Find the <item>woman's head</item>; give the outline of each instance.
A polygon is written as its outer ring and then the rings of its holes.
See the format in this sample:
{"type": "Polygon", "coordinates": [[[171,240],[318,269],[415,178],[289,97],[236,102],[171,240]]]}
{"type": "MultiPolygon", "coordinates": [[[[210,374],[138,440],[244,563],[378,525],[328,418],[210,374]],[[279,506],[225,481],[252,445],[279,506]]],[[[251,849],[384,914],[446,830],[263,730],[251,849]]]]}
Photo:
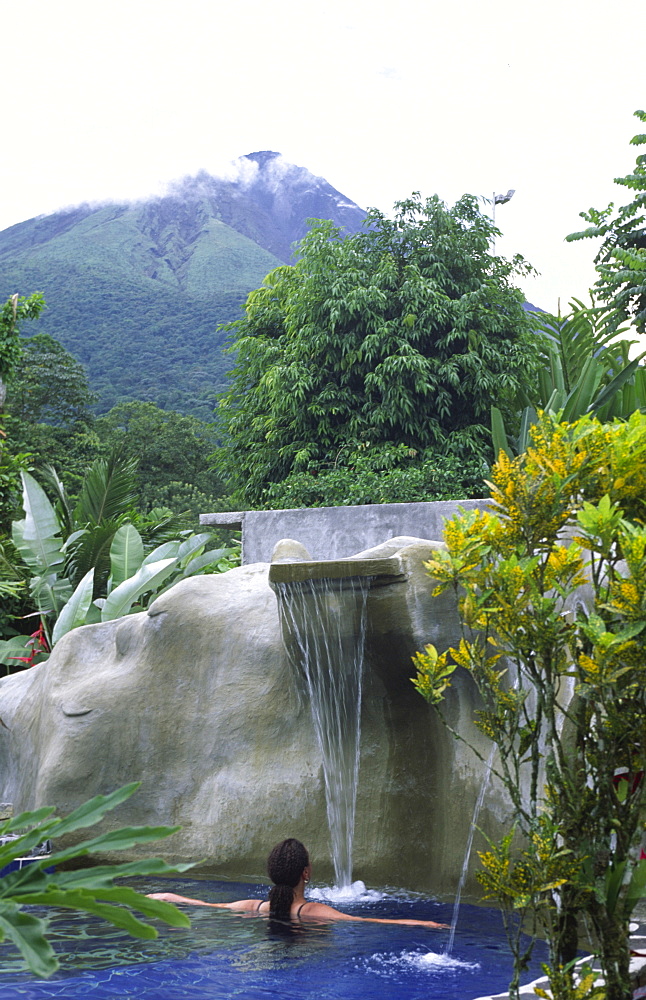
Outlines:
{"type": "Polygon", "coordinates": [[[267,866],[269,876],[274,883],[269,895],[270,909],[270,916],[279,919],[289,919],[294,894],[293,890],[298,884],[305,870],[309,865],[309,858],[307,850],[301,842],[293,838],[288,838],[275,846],[268,857],[267,866]]]}

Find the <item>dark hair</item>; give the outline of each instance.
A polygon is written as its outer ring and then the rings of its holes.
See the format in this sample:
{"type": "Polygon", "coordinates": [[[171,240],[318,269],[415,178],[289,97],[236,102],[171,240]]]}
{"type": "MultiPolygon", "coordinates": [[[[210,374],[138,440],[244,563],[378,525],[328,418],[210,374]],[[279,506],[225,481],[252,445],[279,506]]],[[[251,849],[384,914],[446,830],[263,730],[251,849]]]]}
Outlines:
{"type": "Polygon", "coordinates": [[[307,850],[301,842],[293,838],[288,838],[275,846],[268,857],[267,866],[269,876],[275,884],[269,892],[270,918],[289,921],[294,895],[293,889],[297,886],[305,867],[309,866],[309,856],[307,850]]]}

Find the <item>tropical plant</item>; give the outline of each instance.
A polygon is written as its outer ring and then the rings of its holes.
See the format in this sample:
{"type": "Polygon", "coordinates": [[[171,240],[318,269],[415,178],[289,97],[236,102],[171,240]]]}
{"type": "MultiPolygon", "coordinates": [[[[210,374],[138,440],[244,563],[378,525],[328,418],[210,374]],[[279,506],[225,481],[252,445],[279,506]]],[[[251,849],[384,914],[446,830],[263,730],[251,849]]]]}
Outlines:
{"type": "Polygon", "coordinates": [[[0,309],[0,412],[4,405],[6,390],[6,380],[13,372],[21,357],[19,329],[21,322],[26,319],[34,319],[38,317],[45,305],[44,299],[41,293],[35,293],[28,297],[22,297],[17,294],[12,295],[0,309]]]}
{"type": "Polygon", "coordinates": [[[156,928],[134,915],[133,909],[145,917],[161,920],[174,927],[189,927],[188,917],[171,904],[152,899],[123,884],[114,885],[115,878],[156,874],[167,875],[187,870],[191,864],[170,865],[159,859],[142,860],[116,865],[103,865],[70,870],[70,862],[101,852],[125,850],[171,835],[181,827],[128,827],[97,835],[68,847],[56,847],[56,841],[99,822],[104,816],[135,792],[139,784],[133,783],[105,796],[99,795],[80,806],[65,818],[56,818],[52,807],[43,807],[0,823],[0,871],[11,866],[16,859],[30,855],[46,840],[54,841],[54,851],[0,877],[0,941],[9,938],[21,953],[27,966],[39,977],[48,977],[60,966],[47,936],[47,920],[25,907],[40,906],[63,907],[90,913],[100,917],[133,936],[144,939],[157,938],[156,928]]]}
{"type": "Polygon", "coordinates": [[[600,420],[624,419],[637,409],[646,409],[646,369],[640,364],[646,352],[631,360],[628,354],[637,341],[617,337],[629,331],[615,327],[615,310],[594,305],[586,306],[579,299],[574,299],[567,314],[534,313],[534,327],[540,363],[535,384],[521,389],[516,398],[519,413],[517,437],[511,438],[506,430],[503,415],[497,407],[491,407],[492,436],[496,455],[502,449],[510,456],[524,452],[528,444],[530,427],[537,422],[537,410],[548,412],[562,420],[573,421],[587,413],[595,414],[600,420]]]}
{"type": "MultiPolygon", "coordinates": [[[[125,513],[132,496],[129,465],[110,464],[99,460],[87,475],[81,499],[73,511],[68,503],[60,481],[58,510],[54,508],[43,489],[29,473],[22,472],[24,519],[13,524],[13,541],[30,574],[30,594],[39,615],[46,642],[49,649],[67,632],[81,625],[111,620],[134,611],[144,610],[152,599],[186,577],[229,569],[237,553],[231,548],[212,549],[213,535],[209,532],[196,533],[186,530],[147,551],[143,537],[125,513]]],[[[0,645],[0,662],[9,665],[17,660],[26,661],[16,651],[29,645],[34,636],[15,636],[0,645]]]]}
{"type": "MultiPolygon", "coordinates": [[[[475,725],[499,746],[497,773],[510,796],[514,824],[523,838],[514,861],[509,852],[484,852],[484,880],[488,895],[510,909],[530,909],[550,942],[552,967],[560,976],[576,955],[578,918],[585,915],[595,939],[605,982],[606,1000],[629,1000],[629,917],[646,884],[646,862],[639,859],[644,826],[646,738],[646,415],[636,412],[625,422],[602,423],[588,415],[573,423],[559,422],[545,414],[530,430],[528,451],[511,461],[502,450],[492,472],[492,507],[463,513],[445,525],[446,551],[439,551],[427,565],[438,591],[453,590],[460,610],[462,637],[458,647],[439,652],[431,646],[416,656],[416,686],[429,701],[440,706],[456,669],[465,669],[475,681],[483,702],[475,725]]],[[[517,995],[517,970],[511,993],[517,995]]]]}
{"type": "MultiPolygon", "coordinates": [[[[600,299],[614,309],[617,323],[632,321],[639,332],[646,332],[646,153],[638,154],[633,171],[624,177],[615,178],[615,183],[630,189],[636,193],[633,200],[615,211],[614,202],[602,211],[593,209],[579,214],[590,226],[565,238],[569,241],[602,237],[603,241],[595,259],[598,278],[595,286],[600,299]]],[[[646,133],[633,136],[631,145],[640,146],[646,145],[646,133]]],[[[646,111],[635,111],[635,115],[642,123],[646,123],[646,111]]]]}
{"type": "Polygon", "coordinates": [[[301,245],[297,264],[278,268],[248,298],[244,317],[230,326],[236,358],[230,389],[221,402],[220,415],[228,436],[219,455],[223,469],[248,505],[259,503],[270,484],[280,484],[293,473],[334,466],[340,453],[350,467],[365,448],[403,446],[427,458],[429,453],[474,458],[490,457],[489,408],[492,398],[506,414],[515,394],[533,370],[533,350],[521,293],[512,283],[529,268],[520,257],[510,263],[492,254],[493,222],[480,212],[476,198],[465,196],[449,209],[436,196],[423,201],[418,195],[396,204],[394,220],[373,209],[362,232],[346,237],[332,223],[316,221],[301,245]]]}

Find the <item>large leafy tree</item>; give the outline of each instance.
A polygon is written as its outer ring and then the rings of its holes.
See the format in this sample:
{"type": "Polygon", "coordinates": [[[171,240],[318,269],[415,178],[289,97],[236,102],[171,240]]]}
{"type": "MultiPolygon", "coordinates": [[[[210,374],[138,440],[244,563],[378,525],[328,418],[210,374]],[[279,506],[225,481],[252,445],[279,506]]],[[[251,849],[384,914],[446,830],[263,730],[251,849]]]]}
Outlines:
{"type": "Polygon", "coordinates": [[[19,362],[21,355],[19,328],[23,320],[37,318],[44,307],[44,299],[41,293],[35,293],[28,297],[22,297],[17,294],[12,295],[0,309],[0,410],[4,404],[6,392],[6,382],[19,362]]]}
{"type": "Polygon", "coordinates": [[[20,340],[20,354],[8,384],[6,426],[12,454],[28,454],[32,465],[55,464],[73,495],[81,488],[85,471],[100,452],[100,441],[94,431],[94,415],[91,408],[97,399],[89,387],[86,369],[65,348],[50,336],[41,334],[20,340]]]}
{"type": "Polygon", "coordinates": [[[149,402],[120,403],[96,422],[96,431],[104,445],[137,458],[139,477],[139,503],[144,510],[164,506],[178,512],[188,510],[195,518],[214,506],[223,489],[220,475],[212,469],[212,454],[217,446],[214,428],[195,417],[182,415],[174,411],[166,411],[149,402]]]}
{"type": "MultiPolygon", "coordinates": [[[[646,332],[646,152],[637,156],[635,166],[631,173],[615,179],[615,183],[634,192],[634,199],[616,210],[613,202],[602,211],[593,209],[579,214],[590,225],[586,230],[568,235],[568,242],[591,237],[604,237],[595,261],[599,277],[596,283],[599,298],[616,309],[617,323],[628,320],[633,321],[639,332],[646,332]]],[[[631,145],[646,146],[646,133],[633,136],[631,145]]],[[[646,111],[636,111],[635,115],[642,123],[646,123],[646,111]]]]}
{"type": "Polygon", "coordinates": [[[237,355],[231,386],[220,407],[230,440],[223,453],[225,466],[247,503],[260,503],[269,484],[285,481],[291,474],[351,464],[364,451],[404,445],[424,460],[434,453],[489,457],[489,407],[493,400],[505,412],[534,362],[521,293],[512,282],[530,269],[519,256],[512,263],[492,255],[493,222],[480,212],[475,197],[465,196],[449,209],[436,196],[423,201],[418,194],[396,205],[393,220],[371,209],[363,232],[346,237],[330,222],[315,222],[300,248],[300,258],[294,266],[277,268],[248,299],[244,317],[232,325],[237,355]]]}

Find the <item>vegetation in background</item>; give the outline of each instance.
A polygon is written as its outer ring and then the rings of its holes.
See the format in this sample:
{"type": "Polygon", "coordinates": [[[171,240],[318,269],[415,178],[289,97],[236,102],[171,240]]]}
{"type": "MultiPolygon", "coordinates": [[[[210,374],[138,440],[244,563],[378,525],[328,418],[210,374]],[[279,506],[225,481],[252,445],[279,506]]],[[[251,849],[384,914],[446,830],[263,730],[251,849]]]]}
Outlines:
{"type": "Polygon", "coordinates": [[[147,205],[107,205],[94,210],[88,206],[25,222],[0,235],[0,286],[8,293],[15,288],[41,288],[50,308],[38,321],[37,332],[53,336],[90,372],[91,389],[99,395],[98,412],[104,413],[120,402],[141,400],[210,420],[218,390],[225,388],[227,364],[219,325],[236,318],[247,293],[278,260],[226,226],[211,220],[207,228],[196,206],[193,239],[185,229],[191,224],[181,203],[172,208],[157,200],[147,205]]]}
{"type": "MultiPolygon", "coordinates": [[[[54,469],[49,470],[49,479],[59,498],[55,509],[36,479],[22,471],[24,519],[13,523],[12,540],[21,562],[14,564],[28,585],[29,599],[39,618],[41,659],[64,634],[80,625],[106,621],[147,608],[153,599],[184,578],[207,572],[223,572],[235,563],[238,552],[230,548],[213,548],[215,540],[212,532],[193,533],[190,529],[179,531],[171,511],[156,508],[146,516],[139,515],[133,505],[136,498],[136,462],[114,454],[107,460],[97,459],[88,470],[78,502],[72,505],[54,469]]],[[[10,667],[17,662],[32,665],[35,659],[25,650],[34,635],[15,635],[0,643],[0,662],[10,667]]]]}
{"type": "Polygon", "coordinates": [[[120,864],[51,872],[47,870],[95,853],[124,850],[169,836],[181,827],[129,827],[98,835],[67,848],[57,848],[58,839],[99,822],[106,813],[126,800],[139,786],[136,782],[106,796],[98,796],[86,802],[65,818],[55,818],[53,808],[45,807],[0,823],[0,837],[15,835],[0,846],[0,870],[18,858],[27,856],[46,840],[54,840],[54,852],[0,878],[0,940],[9,939],[21,953],[27,967],[38,977],[48,977],[58,969],[59,963],[47,937],[48,921],[25,907],[53,906],[88,912],[107,921],[136,938],[153,939],[159,934],[152,925],[140,919],[133,911],[176,927],[190,926],[187,916],[171,904],[152,899],[123,884],[113,885],[117,876],[166,875],[185,871],[192,866],[188,864],[170,866],[158,858],[120,864]]]}
{"type": "Polygon", "coordinates": [[[523,452],[528,445],[530,427],[538,421],[537,410],[550,413],[562,420],[573,421],[587,413],[595,414],[600,420],[625,419],[637,409],[646,409],[646,369],[640,364],[646,351],[631,361],[628,352],[637,342],[619,335],[630,332],[625,328],[617,328],[615,310],[593,305],[587,306],[575,298],[566,316],[535,313],[534,328],[540,363],[535,383],[522,388],[515,399],[520,412],[518,435],[510,439],[501,410],[492,405],[492,437],[496,455],[502,449],[510,456],[523,452]]]}
{"type": "Polygon", "coordinates": [[[6,383],[19,362],[21,354],[19,328],[22,321],[26,319],[36,319],[40,314],[45,305],[42,293],[35,293],[28,297],[22,297],[17,294],[10,296],[0,310],[0,411],[3,407],[5,401],[6,383]]]}
{"type": "MultiPolygon", "coordinates": [[[[612,202],[602,211],[593,209],[579,214],[590,225],[586,230],[569,235],[568,242],[593,237],[602,237],[603,241],[595,259],[598,279],[595,285],[598,297],[614,309],[616,326],[625,321],[633,321],[638,332],[646,333],[646,152],[637,156],[634,170],[623,177],[615,178],[615,183],[636,193],[634,199],[617,210],[612,202]]],[[[631,146],[646,146],[646,133],[632,137],[631,146]]],[[[646,123],[646,111],[636,111],[635,115],[642,123],[646,123]]]]}
{"type": "Polygon", "coordinates": [[[156,507],[166,507],[176,512],[188,511],[196,523],[200,514],[216,509],[224,488],[220,475],[213,469],[212,454],[217,445],[214,428],[193,417],[163,410],[151,403],[135,402],[119,404],[95,423],[95,431],[104,447],[112,449],[119,448],[123,453],[137,459],[139,475],[138,502],[143,510],[150,510],[156,507]]]}
{"type": "Polygon", "coordinates": [[[477,458],[462,459],[456,456],[429,453],[425,456],[404,445],[356,450],[351,459],[352,464],[348,466],[341,455],[338,465],[315,472],[306,471],[292,474],[283,482],[269,485],[262,493],[262,508],[279,509],[306,507],[399,503],[483,496],[488,492],[483,480],[489,469],[482,460],[477,458]]]}
{"type": "Polygon", "coordinates": [[[330,222],[316,222],[300,246],[301,257],[293,267],[278,267],[248,299],[244,318],[231,325],[236,356],[231,388],[221,402],[220,412],[230,438],[221,454],[223,470],[232,478],[243,504],[264,504],[268,488],[288,487],[294,475],[301,490],[303,474],[319,477],[343,466],[350,471],[369,451],[373,468],[386,467],[394,446],[416,452],[420,466],[438,456],[481,459],[490,457],[489,410],[492,398],[504,414],[512,414],[514,397],[536,367],[522,297],[512,280],[530,270],[521,257],[508,262],[491,254],[494,223],[480,212],[475,198],[466,195],[450,210],[435,196],[424,201],[416,195],[397,205],[393,221],[373,209],[362,232],[345,238],[330,222]]]}
{"type": "MultiPolygon", "coordinates": [[[[546,415],[530,429],[528,451],[511,461],[503,451],[492,471],[494,510],[466,512],[446,524],[445,547],[427,565],[438,592],[453,589],[460,612],[463,636],[457,647],[439,652],[431,646],[415,657],[418,690],[439,707],[456,669],[469,671],[484,702],[475,723],[499,748],[496,770],[511,798],[515,830],[521,834],[521,846],[514,850],[511,835],[481,854],[483,869],[480,876],[488,898],[497,899],[512,926],[514,915],[528,914],[550,941],[553,996],[559,1000],[575,996],[571,963],[577,953],[578,920],[585,917],[594,935],[606,985],[605,1000],[627,1000],[632,995],[629,979],[629,917],[646,884],[646,861],[639,860],[644,826],[646,737],[646,415],[636,412],[626,422],[602,423],[587,415],[574,423],[559,423],[546,415]]],[[[516,997],[523,954],[517,949],[512,995],[516,997]]]]}

